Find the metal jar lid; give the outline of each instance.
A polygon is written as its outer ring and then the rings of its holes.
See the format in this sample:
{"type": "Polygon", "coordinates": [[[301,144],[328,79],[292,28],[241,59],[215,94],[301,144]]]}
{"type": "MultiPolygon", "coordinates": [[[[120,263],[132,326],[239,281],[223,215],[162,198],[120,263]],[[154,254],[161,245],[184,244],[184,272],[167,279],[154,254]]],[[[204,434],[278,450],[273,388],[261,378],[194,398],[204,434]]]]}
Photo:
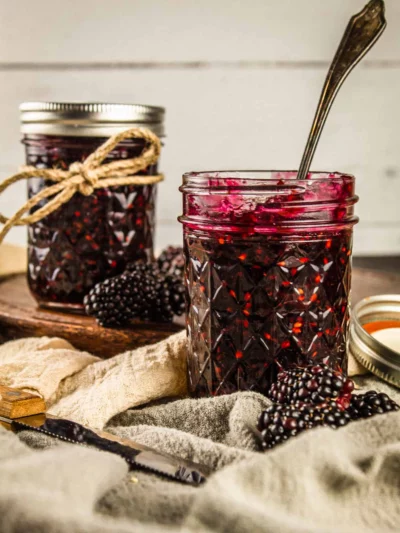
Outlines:
{"type": "Polygon", "coordinates": [[[349,351],[364,367],[382,379],[400,388],[400,353],[390,348],[379,341],[366,331],[363,326],[370,323],[385,321],[391,321],[398,322],[400,328],[400,295],[380,295],[363,299],[354,307],[350,324],[349,345],[349,351]]]}
{"type": "Polygon", "coordinates": [[[107,137],[132,127],[146,127],[160,137],[164,136],[164,126],[165,108],[136,104],[79,103],[41,102],[27,102],[20,105],[21,121],[21,131],[25,134],[36,134],[70,136],[107,137]]]}

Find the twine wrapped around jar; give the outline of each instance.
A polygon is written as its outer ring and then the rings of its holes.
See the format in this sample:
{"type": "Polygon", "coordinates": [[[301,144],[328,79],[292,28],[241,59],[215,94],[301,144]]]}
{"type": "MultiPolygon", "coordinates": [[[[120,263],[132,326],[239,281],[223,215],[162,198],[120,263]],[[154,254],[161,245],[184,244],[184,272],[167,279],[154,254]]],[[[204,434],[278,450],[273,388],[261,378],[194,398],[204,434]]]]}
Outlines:
{"type": "Polygon", "coordinates": [[[27,201],[12,217],[8,218],[0,213],[0,223],[4,224],[0,232],[0,244],[13,226],[29,225],[40,221],[66,203],[78,192],[86,196],[90,195],[97,189],[114,186],[133,185],[149,185],[157,183],[165,179],[162,174],[142,176],[136,174],[158,161],[161,149],[160,139],[153,132],[146,128],[131,128],[112,136],[100,146],[82,162],[77,161],[71,164],[67,170],[56,169],[41,169],[31,166],[23,166],[20,172],[4,180],[0,185],[0,194],[16,182],[34,177],[38,177],[54,182],[54,184],[44,188],[27,201]],[[120,160],[102,164],[103,161],[120,142],[134,138],[146,140],[148,146],[144,149],[141,155],[135,158],[120,160]],[[52,197],[47,203],[32,214],[23,216],[43,200],[52,197]]]}

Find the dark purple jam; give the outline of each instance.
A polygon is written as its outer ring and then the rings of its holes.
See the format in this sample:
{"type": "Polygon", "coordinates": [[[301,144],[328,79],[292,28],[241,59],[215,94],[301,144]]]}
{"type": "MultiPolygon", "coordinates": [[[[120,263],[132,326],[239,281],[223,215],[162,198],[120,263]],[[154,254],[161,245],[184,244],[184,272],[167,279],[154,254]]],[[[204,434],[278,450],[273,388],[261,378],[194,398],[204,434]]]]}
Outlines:
{"type": "Polygon", "coordinates": [[[251,187],[237,180],[230,180],[224,195],[221,180],[209,180],[207,186],[189,179],[182,187],[185,197],[183,218],[185,239],[186,279],[188,302],[187,326],[189,345],[188,369],[190,390],[194,396],[220,395],[242,390],[265,392],[275,377],[279,367],[303,366],[323,362],[344,373],[347,367],[346,344],[349,316],[349,300],[351,272],[352,226],[357,221],[353,215],[354,193],[354,178],[339,180],[335,174],[332,183],[307,183],[302,193],[293,189],[299,185],[276,180],[276,187],[271,190],[267,180],[251,187]]]}
{"type": "MultiPolygon", "coordinates": [[[[98,282],[121,273],[129,262],[140,260],[151,260],[153,256],[153,240],[156,185],[138,186],[133,185],[98,189],[89,197],[76,193],[70,201],[42,220],[29,227],[28,242],[29,265],[28,280],[31,291],[40,305],[81,310],[84,295],[98,282]]],[[[42,168],[59,168],[66,169],[75,161],[82,161],[106,140],[99,138],[65,137],[37,135],[29,135],[24,138],[27,164],[42,168]]],[[[110,154],[104,162],[135,157],[141,154],[144,147],[143,141],[135,139],[122,142],[110,154]]],[[[29,198],[48,184],[43,179],[31,178],[28,186],[29,198]]],[[[157,174],[156,164],[140,174],[157,174]]]]}

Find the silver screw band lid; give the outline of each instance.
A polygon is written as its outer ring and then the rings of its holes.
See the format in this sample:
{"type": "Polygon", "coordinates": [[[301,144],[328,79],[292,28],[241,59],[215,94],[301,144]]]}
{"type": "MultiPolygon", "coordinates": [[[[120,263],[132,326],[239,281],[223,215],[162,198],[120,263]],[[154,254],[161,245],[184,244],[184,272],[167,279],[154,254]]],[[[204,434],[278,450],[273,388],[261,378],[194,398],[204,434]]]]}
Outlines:
{"type": "Polygon", "coordinates": [[[43,102],[25,102],[20,105],[21,123],[21,133],[26,134],[36,134],[70,136],[107,137],[132,127],[144,127],[148,128],[161,138],[165,135],[164,128],[165,108],[138,104],[81,103],[43,102]]]}
{"type": "Polygon", "coordinates": [[[364,325],[376,322],[393,321],[398,323],[400,328],[400,295],[380,295],[363,299],[354,307],[350,324],[349,341],[349,351],[365,368],[387,382],[400,388],[400,353],[383,344],[366,331],[364,325]]]}

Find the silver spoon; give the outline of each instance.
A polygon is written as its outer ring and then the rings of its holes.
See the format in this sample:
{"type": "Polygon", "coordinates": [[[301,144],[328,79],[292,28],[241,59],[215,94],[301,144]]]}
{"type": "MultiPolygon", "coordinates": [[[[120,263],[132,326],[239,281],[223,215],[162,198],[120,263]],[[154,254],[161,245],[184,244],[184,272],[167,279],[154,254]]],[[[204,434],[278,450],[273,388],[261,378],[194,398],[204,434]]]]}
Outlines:
{"type": "Polygon", "coordinates": [[[385,8],[383,0],[371,0],[361,12],[351,18],[331,64],[325,81],[311,129],[302,158],[297,179],[302,180],[306,179],[320,136],[330,109],[339,89],[350,72],[375,43],[383,32],[386,26],[386,21],[384,16],[385,8]]]}

